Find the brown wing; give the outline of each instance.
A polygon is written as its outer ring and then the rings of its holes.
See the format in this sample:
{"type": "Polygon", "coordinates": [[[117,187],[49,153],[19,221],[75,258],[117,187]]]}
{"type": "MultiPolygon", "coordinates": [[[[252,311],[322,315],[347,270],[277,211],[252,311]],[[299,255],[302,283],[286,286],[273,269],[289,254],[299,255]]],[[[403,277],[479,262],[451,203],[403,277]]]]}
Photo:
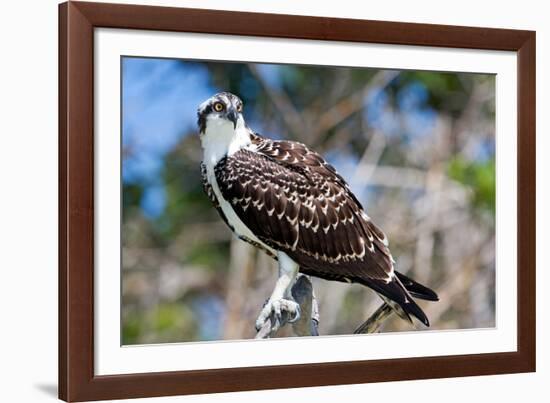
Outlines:
{"type": "Polygon", "coordinates": [[[370,279],[388,282],[392,279],[393,263],[384,234],[370,220],[342,177],[319,155],[300,143],[285,141],[271,141],[258,137],[254,139],[257,151],[242,150],[220,161],[215,169],[217,181],[224,198],[231,203],[237,215],[259,239],[275,249],[285,252],[300,265],[302,271],[325,278],[343,281],[358,281],[370,279]]]}

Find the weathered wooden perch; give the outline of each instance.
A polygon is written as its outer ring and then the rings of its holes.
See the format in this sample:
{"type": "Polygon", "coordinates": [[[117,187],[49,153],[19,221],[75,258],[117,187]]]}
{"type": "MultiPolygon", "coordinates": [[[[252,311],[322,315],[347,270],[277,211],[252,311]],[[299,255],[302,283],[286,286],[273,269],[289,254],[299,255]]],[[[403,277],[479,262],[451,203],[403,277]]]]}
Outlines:
{"type": "MultiPolygon", "coordinates": [[[[319,313],[317,301],[314,294],[312,284],[310,278],[304,274],[299,274],[296,281],[291,290],[292,295],[295,301],[299,304],[301,311],[300,319],[291,324],[296,336],[318,336],[319,313]]],[[[263,339],[273,337],[278,331],[272,332],[276,319],[272,313],[269,319],[257,333],[255,339],[263,339]]],[[[283,310],[279,330],[288,324],[288,313],[283,310]]]]}
{"type": "MultiPolygon", "coordinates": [[[[318,336],[319,314],[318,304],[315,296],[310,278],[304,274],[299,274],[296,281],[291,290],[292,295],[294,299],[300,306],[301,312],[301,316],[299,320],[291,324],[295,335],[300,336],[318,336]]],[[[394,311],[387,303],[383,303],[373,314],[354,331],[354,334],[361,334],[374,333],[378,331],[382,324],[394,311]]],[[[278,330],[289,324],[288,321],[288,313],[283,311],[280,325],[277,331],[272,331],[276,320],[274,315],[272,314],[255,336],[256,339],[265,339],[275,336],[278,330]]]]}

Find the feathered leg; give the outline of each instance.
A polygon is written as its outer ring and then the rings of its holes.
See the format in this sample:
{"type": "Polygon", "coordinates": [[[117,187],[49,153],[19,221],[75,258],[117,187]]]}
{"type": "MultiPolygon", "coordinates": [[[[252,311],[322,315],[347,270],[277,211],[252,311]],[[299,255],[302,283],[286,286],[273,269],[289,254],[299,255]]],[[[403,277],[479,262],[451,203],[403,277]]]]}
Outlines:
{"type": "Polygon", "coordinates": [[[282,321],[282,311],[288,312],[291,319],[287,322],[293,323],[300,318],[300,306],[294,300],[291,294],[291,288],[295,281],[298,273],[299,265],[295,262],[283,252],[278,252],[277,254],[279,265],[279,276],[274,289],[269,299],[263,308],[255,323],[256,329],[260,330],[273,312],[276,320],[272,330],[276,331],[279,327],[282,321]]]}

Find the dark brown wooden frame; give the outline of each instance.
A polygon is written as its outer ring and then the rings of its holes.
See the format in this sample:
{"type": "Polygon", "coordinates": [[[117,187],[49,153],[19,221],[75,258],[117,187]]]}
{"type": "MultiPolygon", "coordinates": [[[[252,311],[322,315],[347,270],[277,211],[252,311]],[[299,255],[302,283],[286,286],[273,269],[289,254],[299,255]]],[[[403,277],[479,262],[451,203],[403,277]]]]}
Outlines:
{"type": "Polygon", "coordinates": [[[64,400],[75,401],[284,388],[494,374],[529,372],[535,371],[535,60],[535,32],[527,31],[296,16],[143,6],[68,2],[59,6],[59,397],[64,400]],[[93,32],[96,27],[119,28],[343,41],[516,51],[518,56],[518,213],[518,313],[518,352],[311,364],[103,376],[94,376],[94,288],[94,165],[93,88],[94,45],[93,32]]]}

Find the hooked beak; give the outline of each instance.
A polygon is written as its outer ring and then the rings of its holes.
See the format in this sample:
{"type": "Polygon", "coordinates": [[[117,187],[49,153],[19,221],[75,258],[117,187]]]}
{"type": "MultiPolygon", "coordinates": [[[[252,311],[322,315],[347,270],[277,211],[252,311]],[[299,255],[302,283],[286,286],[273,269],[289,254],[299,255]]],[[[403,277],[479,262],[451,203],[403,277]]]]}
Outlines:
{"type": "Polygon", "coordinates": [[[235,129],[238,121],[238,115],[235,110],[236,109],[232,108],[228,110],[227,117],[234,125],[234,129],[235,129]]]}

